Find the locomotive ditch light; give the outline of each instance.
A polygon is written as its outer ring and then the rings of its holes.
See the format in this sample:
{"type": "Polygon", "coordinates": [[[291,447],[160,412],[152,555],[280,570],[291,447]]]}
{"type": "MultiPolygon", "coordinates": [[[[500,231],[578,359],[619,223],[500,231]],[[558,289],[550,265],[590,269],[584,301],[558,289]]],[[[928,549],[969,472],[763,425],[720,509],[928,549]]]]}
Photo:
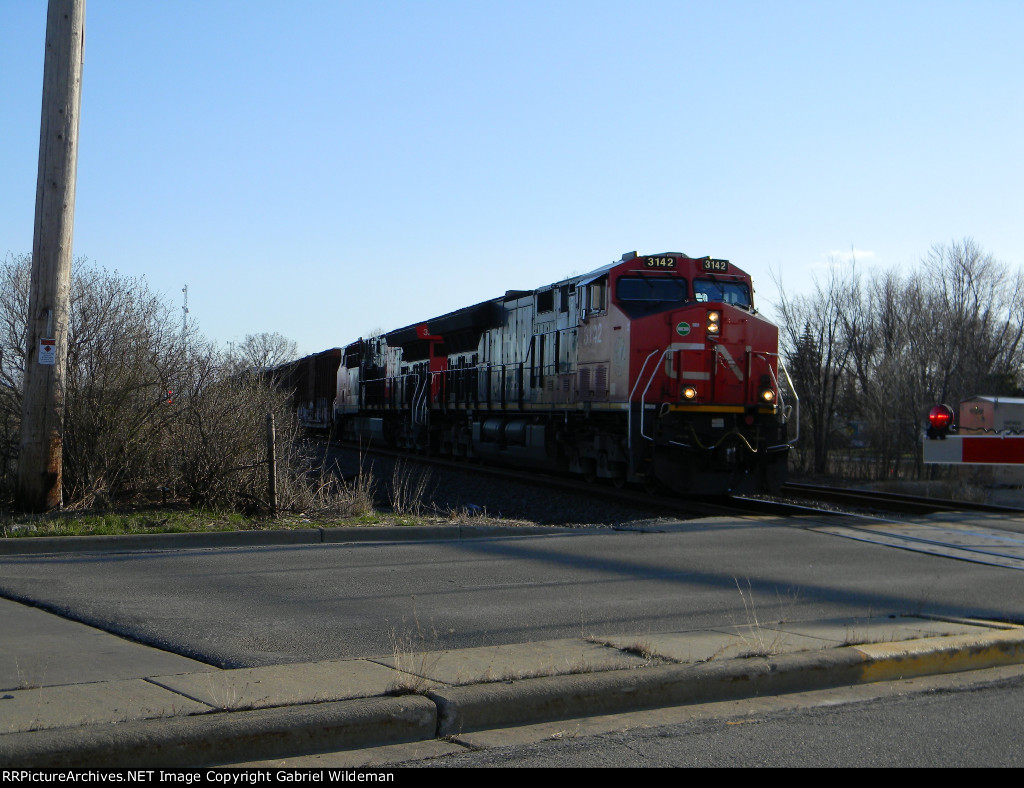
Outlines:
{"type": "Polygon", "coordinates": [[[927,437],[930,439],[945,439],[948,431],[952,428],[954,413],[951,407],[947,405],[941,404],[935,406],[929,411],[928,418],[929,425],[927,431],[927,437]]]}
{"type": "Polygon", "coordinates": [[[690,401],[694,400],[698,394],[694,386],[687,386],[682,389],[682,395],[683,399],[690,401]]]}
{"type": "Polygon", "coordinates": [[[765,388],[760,393],[760,398],[764,403],[770,404],[774,402],[775,398],[775,392],[769,388],[765,388]]]}

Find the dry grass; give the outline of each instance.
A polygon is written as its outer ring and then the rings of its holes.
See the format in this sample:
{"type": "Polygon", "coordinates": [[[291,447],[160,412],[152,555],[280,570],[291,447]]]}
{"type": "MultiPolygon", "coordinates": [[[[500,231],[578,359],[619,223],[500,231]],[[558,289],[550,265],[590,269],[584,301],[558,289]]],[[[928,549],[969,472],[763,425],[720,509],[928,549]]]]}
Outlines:
{"type": "Polygon", "coordinates": [[[426,694],[433,685],[429,676],[441,658],[441,653],[438,647],[438,633],[431,623],[429,634],[420,623],[415,605],[415,597],[412,597],[413,606],[412,615],[412,628],[400,634],[394,627],[390,628],[389,635],[394,663],[394,669],[400,674],[388,684],[386,691],[388,695],[426,694]]]}
{"type": "Polygon", "coordinates": [[[759,620],[752,592],[752,587],[748,578],[745,592],[738,579],[733,578],[742,600],[747,621],[745,625],[746,634],[738,630],[738,635],[743,643],[743,647],[739,656],[744,657],[764,657],[775,656],[781,652],[785,633],[777,630],[765,629],[759,620]]]}
{"type": "Polygon", "coordinates": [[[418,516],[424,513],[427,508],[427,501],[431,477],[429,470],[410,463],[402,459],[398,459],[393,466],[390,484],[388,488],[390,506],[394,514],[418,516]]]}

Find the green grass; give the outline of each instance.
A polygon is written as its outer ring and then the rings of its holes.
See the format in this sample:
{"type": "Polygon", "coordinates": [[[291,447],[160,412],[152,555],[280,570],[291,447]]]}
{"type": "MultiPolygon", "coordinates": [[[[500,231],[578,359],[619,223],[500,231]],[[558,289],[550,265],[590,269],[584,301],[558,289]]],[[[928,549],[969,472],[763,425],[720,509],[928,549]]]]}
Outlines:
{"type": "Polygon", "coordinates": [[[530,524],[487,517],[456,515],[449,516],[396,514],[376,511],[351,517],[325,517],[300,514],[283,514],[275,519],[250,517],[236,513],[169,507],[156,507],[136,510],[114,511],[66,511],[37,515],[0,514],[0,538],[11,538],[168,533],[196,533],[226,531],[303,529],[359,526],[366,527],[393,525],[409,526],[446,524],[457,525],[471,522],[484,525],[500,522],[504,524],[530,524]]]}
{"type": "Polygon", "coordinates": [[[298,520],[291,522],[285,518],[278,522],[248,518],[238,514],[185,509],[155,508],[136,511],[84,511],[58,512],[41,515],[6,515],[0,518],[0,533],[5,537],[112,535],[251,530],[272,527],[312,527],[308,523],[298,524],[298,520]]]}

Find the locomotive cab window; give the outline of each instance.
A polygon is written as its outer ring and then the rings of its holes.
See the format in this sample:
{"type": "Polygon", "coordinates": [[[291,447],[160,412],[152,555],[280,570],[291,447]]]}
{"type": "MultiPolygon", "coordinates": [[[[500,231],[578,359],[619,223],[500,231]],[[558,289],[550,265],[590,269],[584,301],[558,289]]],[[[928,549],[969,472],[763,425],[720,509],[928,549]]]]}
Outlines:
{"type": "Polygon", "coordinates": [[[719,302],[749,309],[752,303],[749,285],[745,282],[739,281],[725,281],[714,278],[702,278],[694,280],[694,288],[695,300],[699,302],[719,302]]]}
{"type": "Polygon", "coordinates": [[[615,296],[619,305],[632,319],[650,314],[674,309],[686,302],[688,295],[688,284],[686,279],[673,276],[656,276],[637,275],[619,277],[615,287],[615,296]]]}
{"type": "Polygon", "coordinates": [[[603,276],[586,285],[585,292],[584,315],[589,315],[599,313],[605,311],[607,307],[606,299],[608,280],[607,276],[603,276]]]}
{"type": "Polygon", "coordinates": [[[674,277],[623,277],[619,278],[616,287],[616,296],[619,301],[636,301],[662,303],[668,302],[677,303],[685,301],[687,297],[687,283],[685,279],[674,277]]]}

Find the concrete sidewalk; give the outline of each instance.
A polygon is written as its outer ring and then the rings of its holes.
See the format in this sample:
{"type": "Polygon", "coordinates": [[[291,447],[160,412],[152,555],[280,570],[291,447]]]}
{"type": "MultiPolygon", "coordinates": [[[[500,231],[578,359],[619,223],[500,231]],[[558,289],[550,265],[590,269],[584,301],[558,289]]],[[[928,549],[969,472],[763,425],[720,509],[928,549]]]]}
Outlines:
{"type": "Polygon", "coordinates": [[[381,657],[225,670],[134,643],[18,603],[0,599],[0,766],[21,768],[78,766],[173,767],[232,763],[439,738],[489,728],[830,687],[1024,663],[1024,628],[993,622],[896,616],[752,626],[727,626],[699,631],[603,636],[446,651],[421,650],[410,642],[381,657]]]}

